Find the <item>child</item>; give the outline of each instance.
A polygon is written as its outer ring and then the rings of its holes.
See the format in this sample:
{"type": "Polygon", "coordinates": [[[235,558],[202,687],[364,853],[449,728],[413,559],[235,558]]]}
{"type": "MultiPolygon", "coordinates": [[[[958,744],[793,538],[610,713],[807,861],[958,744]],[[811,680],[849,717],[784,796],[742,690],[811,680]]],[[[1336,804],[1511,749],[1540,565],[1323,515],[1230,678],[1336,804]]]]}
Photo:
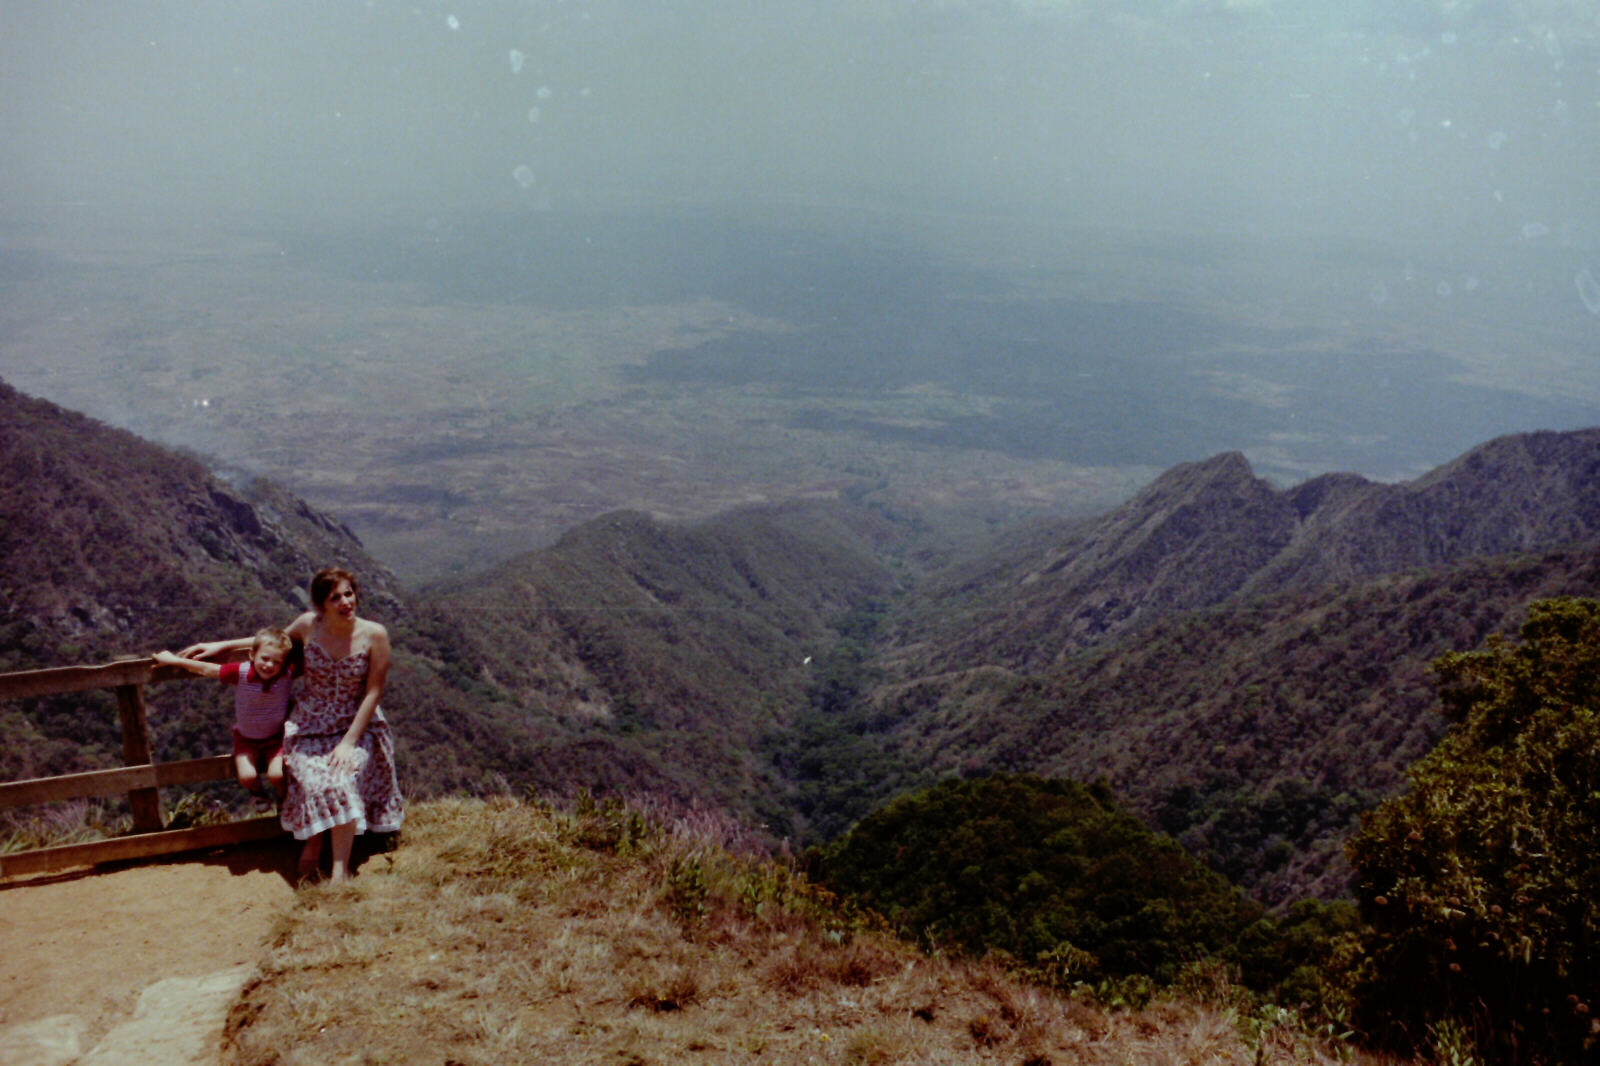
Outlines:
{"type": "Polygon", "coordinates": [[[291,668],[295,650],[294,640],[282,629],[266,628],[254,634],[247,662],[222,664],[183,658],[166,651],[155,652],[153,659],[160,664],[174,666],[235,686],[235,725],[233,731],[233,752],[239,783],[254,796],[255,810],[266,813],[274,804],[260,784],[263,775],[280,802],[288,789],[283,766],[284,723],[290,706],[291,677],[299,670],[291,668]]]}

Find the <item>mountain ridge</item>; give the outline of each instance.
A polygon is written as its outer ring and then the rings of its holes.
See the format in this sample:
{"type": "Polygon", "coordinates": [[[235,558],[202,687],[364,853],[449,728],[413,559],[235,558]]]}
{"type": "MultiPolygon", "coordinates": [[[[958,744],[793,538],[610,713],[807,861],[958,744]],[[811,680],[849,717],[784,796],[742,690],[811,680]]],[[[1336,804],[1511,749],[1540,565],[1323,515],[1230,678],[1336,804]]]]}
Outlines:
{"type": "Polygon", "coordinates": [[[1386,484],[1335,472],[1280,491],[1256,475],[1238,451],[1172,467],[1124,504],[1098,519],[1058,525],[1039,534],[1036,548],[989,575],[990,593],[975,593],[963,578],[932,583],[927,598],[949,597],[965,603],[950,625],[907,630],[903,643],[943,645],[927,665],[930,672],[979,657],[1025,671],[1050,668],[1076,653],[1174,611],[1201,609],[1229,600],[1352,582],[1484,556],[1547,550],[1600,535],[1600,429],[1511,435],[1486,443],[1408,483],[1386,484]]]}
{"type": "Polygon", "coordinates": [[[1315,508],[1291,551],[1278,559],[1251,588],[1260,590],[1376,574],[1518,551],[1539,550],[1600,535],[1600,428],[1562,433],[1548,432],[1507,435],[1486,443],[1410,482],[1393,485],[1372,484],[1315,508]],[[1401,554],[1391,556],[1379,550],[1384,530],[1412,532],[1401,554]],[[1342,567],[1331,571],[1325,562],[1319,573],[1310,561],[1343,545],[1342,567]],[[1362,566],[1353,558],[1362,550],[1380,562],[1362,566]],[[1512,491],[1486,492],[1486,484],[1512,491]]]}
{"type": "Polygon", "coordinates": [[[782,794],[783,784],[754,754],[766,735],[782,731],[806,697],[807,660],[837,639],[831,622],[859,599],[892,594],[896,582],[876,554],[879,544],[899,536],[887,520],[843,505],[809,502],[740,510],[688,527],[666,524],[636,512],[617,512],[583,524],[549,548],[531,552],[432,594],[435,607],[460,620],[474,661],[481,663],[496,699],[521,712],[551,717],[570,729],[594,733],[588,744],[649,743],[666,753],[695,736],[706,750],[671,760],[713,772],[710,791],[722,803],[746,808],[754,798],[782,794]]]}
{"type": "Polygon", "coordinates": [[[256,607],[304,610],[303,575],[319,558],[360,570],[369,595],[385,603],[393,598],[394,579],[364,548],[349,528],[262,479],[244,479],[233,485],[213,476],[200,462],[84,416],[29,397],[0,381],[0,470],[6,472],[0,549],[7,564],[6,599],[13,609],[23,608],[38,622],[66,633],[114,633],[146,640],[162,636],[176,639],[181,612],[165,607],[201,578],[254,578],[232,588],[256,607]],[[70,604],[60,593],[67,589],[94,602],[70,604]],[[158,611],[166,620],[152,632],[149,625],[158,611]]]}

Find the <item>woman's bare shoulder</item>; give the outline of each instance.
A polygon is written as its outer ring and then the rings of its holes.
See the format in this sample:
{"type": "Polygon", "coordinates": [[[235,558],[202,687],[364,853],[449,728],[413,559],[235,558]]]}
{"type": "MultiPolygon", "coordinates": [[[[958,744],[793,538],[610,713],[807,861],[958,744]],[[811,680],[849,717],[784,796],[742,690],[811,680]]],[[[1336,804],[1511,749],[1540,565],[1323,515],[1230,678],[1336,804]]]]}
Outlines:
{"type": "Polygon", "coordinates": [[[287,630],[290,635],[304,641],[311,633],[317,615],[312,611],[307,611],[296,618],[290,625],[287,630]]]}

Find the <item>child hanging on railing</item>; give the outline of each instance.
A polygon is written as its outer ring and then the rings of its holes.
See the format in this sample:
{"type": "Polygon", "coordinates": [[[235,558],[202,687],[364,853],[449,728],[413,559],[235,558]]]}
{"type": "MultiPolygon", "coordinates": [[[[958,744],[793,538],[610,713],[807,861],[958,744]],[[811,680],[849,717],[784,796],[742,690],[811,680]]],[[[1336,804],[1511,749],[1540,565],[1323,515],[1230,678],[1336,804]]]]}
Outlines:
{"type": "Polygon", "coordinates": [[[283,629],[265,628],[255,633],[246,662],[220,664],[194,659],[183,658],[168,651],[157,651],[152,658],[160,664],[175,666],[235,687],[235,724],[233,730],[233,752],[238,782],[254,796],[253,805],[258,812],[265,813],[284,798],[287,788],[283,759],[284,725],[291,703],[292,677],[302,672],[294,640],[283,629]],[[273,794],[263,789],[262,777],[273,794]]]}

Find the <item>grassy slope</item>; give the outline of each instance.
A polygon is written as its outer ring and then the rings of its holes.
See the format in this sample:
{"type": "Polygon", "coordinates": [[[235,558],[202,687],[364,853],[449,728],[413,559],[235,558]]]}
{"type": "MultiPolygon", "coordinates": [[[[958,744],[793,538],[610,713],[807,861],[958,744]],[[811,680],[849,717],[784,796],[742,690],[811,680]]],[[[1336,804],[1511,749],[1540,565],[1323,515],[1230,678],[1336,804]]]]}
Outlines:
{"type": "Polygon", "coordinates": [[[736,856],[738,840],[714,819],[684,818],[647,823],[618,808],[573,815],[509,799],[444,801],[415,806],[400,849],[372,857],[348,886],[308,888],[287,916],[230,1020],[223,1058],[236,1066],[441,1061],[467,1065],[511,1062],[622,1063],[736,1062],[873,1064],[920,1063],[1332,1063],[1334,1054],[1276,1015],[1241,1013],[1238,1003],[1160,1000],[1141,1010],[1109,1012],[1017,982],[990,965],[926,957],[837,910],[830,899],[781,866],[736,856]]]}

